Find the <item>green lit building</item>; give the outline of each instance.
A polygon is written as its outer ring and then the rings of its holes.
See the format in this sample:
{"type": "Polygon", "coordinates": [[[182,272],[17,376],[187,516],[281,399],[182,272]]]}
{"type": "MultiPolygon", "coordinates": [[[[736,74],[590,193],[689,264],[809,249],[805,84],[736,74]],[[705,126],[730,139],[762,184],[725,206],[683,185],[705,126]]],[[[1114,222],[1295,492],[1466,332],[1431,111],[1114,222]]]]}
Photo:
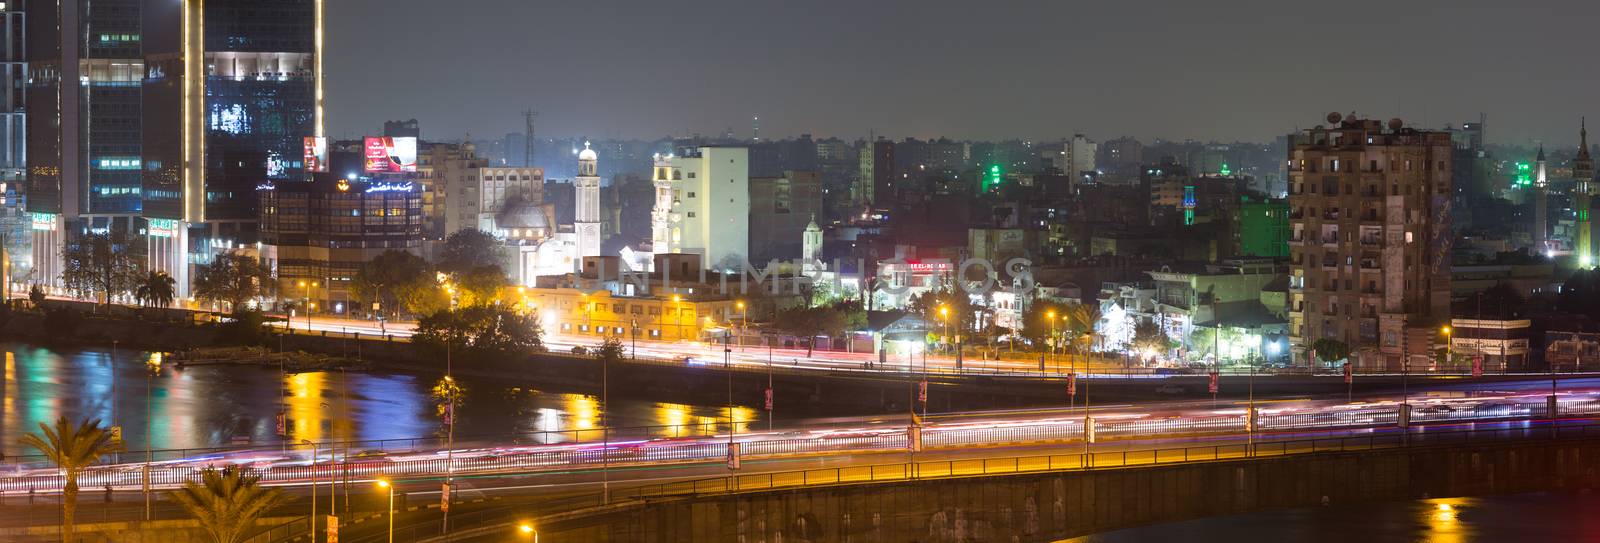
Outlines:
{"type": "Polygon", "coordinates": [[[1286,258],[1290,256],[1288,243],[1290,234],[1289,221],[1289,207],[1286,200],[1242,196],[1237,211],[1237,238],[1240,256],[1286,258]]]}

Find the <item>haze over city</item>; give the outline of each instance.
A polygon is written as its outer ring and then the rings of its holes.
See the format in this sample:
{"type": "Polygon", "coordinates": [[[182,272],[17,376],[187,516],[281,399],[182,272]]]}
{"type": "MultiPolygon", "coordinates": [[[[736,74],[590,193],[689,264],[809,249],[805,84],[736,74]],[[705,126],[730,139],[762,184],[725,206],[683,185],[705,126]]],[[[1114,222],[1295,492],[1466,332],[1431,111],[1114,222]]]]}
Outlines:
{"type": "Polygon", "coordinates": [[[473,0],[470,15],[442,17],[437,3],[418,0],[353,0],[329,4],[328,86],[332,135],[355,136],[377,129],[385,119],[417,117],[433,139],[494,136],[521,129],[519,112],[531,106],[541,112],[541,133],[550,137],[635,138],[721,134],[725,129],[749,138],[751,116],[760,116],[763,135],[772,138],[809,134],[853,139],[873,133],[893,138],[1052,139],[1077,133],[1204,141],[1269,141],[1331,109],[1384,119],[1396,117],[1431,128],[1486,116],[1496,125],[1492,143],[1574,145],[1576,116],[1600,116],[1588,89],[1600,87],[1588,50],[1569,41],[1588,32],[1600,5],[1576,0],[1535,3],[1512,10],[1499,1],[1347,2],[1317,8],[1282,2],[960,2],[951,0],[863,2],[541,2],[473,0]]]}

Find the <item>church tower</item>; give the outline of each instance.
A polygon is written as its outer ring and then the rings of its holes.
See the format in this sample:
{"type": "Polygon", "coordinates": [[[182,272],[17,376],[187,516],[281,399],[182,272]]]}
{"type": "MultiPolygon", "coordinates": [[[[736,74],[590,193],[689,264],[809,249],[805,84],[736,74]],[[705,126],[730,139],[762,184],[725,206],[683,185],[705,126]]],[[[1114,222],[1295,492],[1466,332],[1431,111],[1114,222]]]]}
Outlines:
{"type": "Polygon", "coordinates": [[[1595,195],[1594,170],[1587,142],[1586,121],[1580,120],[1580,145],[1573,161],[1573,171],[1575,180],[1574,203],[1577,219],[1576,232],[1574,244],[1579,266],[1584,269],[1595,266],[1594,231],[1590,216],[1592,201],[1595,195]]]}
{"type": "Polygon", "coordinates": [[[1536,254],[1542,254],[1548,251],[1547,240],[1548,233],[1547,212],[1547,193],[1548,185],[1545,155],[1541,144],[1536,160],[1536,169],[1534,181],[1534,204],[1533,247],[1536,254]]]}
{"type": "Polygon", "coordinates": [[[601,245],[601,220],[599,191],[600,179],[597,174],[597,153],[590,148],[590,143],[586,141],[583,149],[579,154],[579,171],[574,181],[576,206],[574,224],[579,257],[599,256],[601,245]]]}
{"type": "Polygon", "coordinates": [[[802,247],[802,270],[808,272],[821,271],[823,267],[820,259],[822,255],[823,235],[822,231],[817,224],[813,215],[810,222],[803,232],[802,247]]]}

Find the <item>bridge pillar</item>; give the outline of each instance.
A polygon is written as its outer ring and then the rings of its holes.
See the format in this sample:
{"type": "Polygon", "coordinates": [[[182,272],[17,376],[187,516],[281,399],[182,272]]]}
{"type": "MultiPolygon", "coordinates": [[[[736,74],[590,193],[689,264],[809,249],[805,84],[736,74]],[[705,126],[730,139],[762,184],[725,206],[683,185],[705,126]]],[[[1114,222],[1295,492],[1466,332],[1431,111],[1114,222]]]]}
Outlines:
{"type": "Polygon", "coordinates": [[[1547,395],[1547,411],[1549,418],[1553,419],[1558,416],[1558,406],[1557,397],[1555,394],[1547,395]]]}
{"type": "Polygon", "coordinates": [[[1403,404],[1399,406],[1398,411],[1397,426],[1400,428],[1407,428],[1410,426],[1411,414],[1412,409],[1410,404],[1403,404]]]}

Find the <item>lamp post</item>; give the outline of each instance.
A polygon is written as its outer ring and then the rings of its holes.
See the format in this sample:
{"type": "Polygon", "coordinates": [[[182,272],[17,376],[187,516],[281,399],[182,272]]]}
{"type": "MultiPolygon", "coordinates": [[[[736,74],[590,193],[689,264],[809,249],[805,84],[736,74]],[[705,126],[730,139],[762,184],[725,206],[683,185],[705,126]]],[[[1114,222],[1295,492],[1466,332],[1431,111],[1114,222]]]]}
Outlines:
{"type": "MultiPolygon", "coordinates": [[[[1056,312],[1052,309],[1047,312],[1048,318],[1050,322],[1051,331],[1049,344],[1052,361],[1056,360],[1056,346],[1058,342],[1056,331],[1056,312]]],[[[1041,374],[1045,370],[1041,366],[1041,374]]]]}
{"type": "Polygon", "coordinates": [[[448,503],[453,485],[453,456],[454,412],[457,395],[458,385],[454,382],[448,349],[449,342],[447,338],[447,373],[443,379],[446,387],[447,443],[447,473],[444,485],[441,506],[442,510],[441,532],[448,535],[448,522],[449,510],[448,503]]]}
{"type": "Polygon", "coordinates": [[[943,335],[946,341],[948,340],[949,334],[949,311],[948,306],[941,305],[939,308],[943,329],[943,335]]]}
{"type": "Polygon", "coordinates": [[[1453,329],[1447,325],[1441,328],[1441,332],[1445,336],[1447,351],[1447,355],[1445,362],[1446,366],[1453,364],[1453,339],[1452,335],[1453,329]]]}
{"type": "Polygon", "coordinates": [[[747,325],[746,303],[742,300],[738,300],[736,303],[736,308],[738,309],[740,316],[739,326],[736,330],[739,338],[740,350],[743,353],[743,339],[742,332],[747,325]]]}
{"type": "Polygon", "coordinates": [[[682,308],[681,303],[682,299],[680,295],[675,294],[672,298],[675,307],[674,312],[674,317],[677,339],[681,341],[682,339],[682,318],[681,320],[682,308]]]}
{"type": "Polygon", "coordinates": [[[388,490],[388,506],[386,512],[388,516],[388,542],[393,543],[394,539],[394,485],[388,479],[378,479],[376,483],[379,488],[388,490]]]}
{"type": "Polygon", "coordinates": [[[316,443],[309,440],[302,439],[301,444],[312,446],[312,452],[310,465],[311,471],[311,509],[309,517],[310,523],[310,533],[314,543],[316,531],[317,491],[317,469],[318,447],[316,443]]]}
{"type": "Polygon", "coordinates": [[[151,463],[153,459],[152,439],[153,435],[153,419],[151,401],[151,389],[153,377],[160,374],[161,368],[161,353],[153,353],[146,363],[146,376],[145,399],[147,430],[145,435],[146,447],[146,461],[143,476],[143,489],[145,501],[145,520],[149,521],[152,517],[152,502],[149,479],[151,463]]]}

